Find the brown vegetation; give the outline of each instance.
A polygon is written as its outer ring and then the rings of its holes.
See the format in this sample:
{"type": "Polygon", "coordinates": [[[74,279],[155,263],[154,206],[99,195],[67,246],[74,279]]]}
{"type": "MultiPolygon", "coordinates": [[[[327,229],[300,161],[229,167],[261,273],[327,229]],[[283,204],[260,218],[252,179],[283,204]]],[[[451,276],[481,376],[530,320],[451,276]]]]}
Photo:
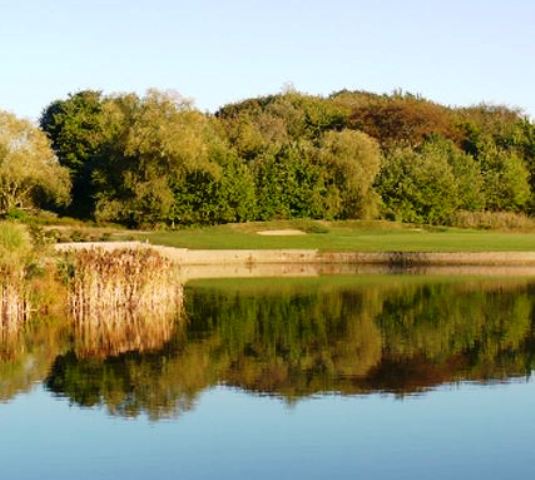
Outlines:
{"type": "Polygon", "coordinates": [[[13,351],[17,349],[19,335],[23,326],[30,316],[30,305],[25,291],[20,289],[18,285],[0,282],[0,358],[9,357],[13,351]]]}
{"type": "Polygon", "coordinates": [[[526,215],[521,213],[507,212],[497,212],[485,211],[479,212],[459,211],[454,214],[451,222],[453,226],[464,228],[484,229],[491,230],[524,231],[531,231],[535,230],[535,221],[526,215]]]}
{"type": "Polygon", "coordinates": [[[177,267],[152,249],[124,250],[109,252],[98,249],[76,251],[73,257],[73,267],[69,285],[70,308],[74,321],[77,352],[82,356],[100,356],[113,355],[132,350],[148,350],[160,348],[171,335],[175,320],[182,310],[183,289],[178,280],[177,267]]]}
{"type": "Polygon", "coordinates": [[[31,251],[31,242],[27,230],[22,226],[7,222],[0,222],[0,354],[4,353],[10,349],[9,345],[15,342],[22,327],[30,315],[30,308],[27,285],[25,281],[26,273],[26,267],[31,251]]]}

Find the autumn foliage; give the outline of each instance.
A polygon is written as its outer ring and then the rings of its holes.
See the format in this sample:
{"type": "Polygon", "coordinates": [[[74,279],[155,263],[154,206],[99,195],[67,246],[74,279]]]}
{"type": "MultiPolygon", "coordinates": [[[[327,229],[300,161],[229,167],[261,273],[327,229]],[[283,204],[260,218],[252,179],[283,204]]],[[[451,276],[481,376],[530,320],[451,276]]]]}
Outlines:
{"type": "Polygon", "coordinates": [[[520,111],[503,106],[448,107],[401,91],[388,96],[359,91],[341,91],[326,97],[307,95],[294,91],[246,100],[225,106],[214,114],[198,111],[191,101],[175,93],[152,90],[142,97],[135,94],[107,95],[97,91],[81,91],[47,106],[40,120],[41,131],[7,114],[0,115],[0,200],[0,214],[29,206],[41,206],[82,218],[116,222],[131,226],[171,226],[295,218],[339,219],[384,217],[410,222],[452,224],[458,212],[506,212],[531,216],[535,206],[535,125],[520,111]],[[72,182],[70,206],[62,208],[69,186],[72,182]],[[9,198],[15,190],[19,197],[9,198]]]}

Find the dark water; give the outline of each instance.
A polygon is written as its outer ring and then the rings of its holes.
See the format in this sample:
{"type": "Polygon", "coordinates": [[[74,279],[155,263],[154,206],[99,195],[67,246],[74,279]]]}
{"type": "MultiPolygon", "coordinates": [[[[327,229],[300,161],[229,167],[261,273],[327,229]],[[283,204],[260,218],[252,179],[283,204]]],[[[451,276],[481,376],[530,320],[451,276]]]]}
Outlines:
{"type": "Polygon", "coordinates": [[[143,335],[137,342],[140,351],[108,356],[118,339],[110,333],[106,347],[99,336],[100,352],[87,348],[67,322],[55,319],[34,328],[0,349],[0,479],[321,478],[531,478],[535,473],[535,384],[530,377],[535,364],[535,278],[495,278],[396,276],[371,275],[304,279],[217,280],[193,282],[187,286],[183,316],[170,335],[146,332],[147,348],[143,348],[143,335]]]}

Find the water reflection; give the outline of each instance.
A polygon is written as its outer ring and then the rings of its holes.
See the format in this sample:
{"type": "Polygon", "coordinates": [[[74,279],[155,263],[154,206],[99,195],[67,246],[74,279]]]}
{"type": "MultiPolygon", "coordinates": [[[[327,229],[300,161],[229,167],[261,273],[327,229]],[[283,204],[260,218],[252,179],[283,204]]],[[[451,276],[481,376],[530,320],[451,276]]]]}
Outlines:
{"type": "Polygon", "coordinates": [[[155,318],[131,323],[128,331],[108,329],[81,329],[67,319],[50,323],[36,322],[34,327],[26,329],[11,357],[0,362],[0,399],[6,400],[41,379],[49,391],[83,407],[105,406],[110,414],[125,416],[144,414],[154,420],[176,416],[191,409],[200,393],[211,386],[224,384],[260,394],[275,395],[291,402],[307,396],[328,393],[347,395],[389,392],[401,396],[425,391],[441,384],[462,381],[492,382],[530,375],[534,365],[535,342],[534,327],[535,282],[529,279],[435,278],[404,275],[369,275],[276,280],[270,279],[196,281],[186,288],[185,307],[177,306],[176,319],[184,308],[187,321],[169,322],[166,315],[160,323],[155,318]]]}
{"type": "Polygon", "coordinates": [[[494,382],[530,374],[534,364],[534,282],[518,279],[496,280],[369,276],[290,280],[207,281],[189,286],[186,295],[187,324],[183,322],[158,352],[131,352],[111,357],[97,356],[82,358],[73,347],[56,358],[45,381],[47,389],[82,406],[104,405],[112,415],[135,416],[143,413],[153,419],[174,417],[192,408],[198,395],[207,388],[221,383],[261,394],[275,395],[291,402],[305,396],[332,392],[345,395],[385,392],[403,395],[421,392],[444,383],[463,381],[494,382]]]}
{"type": "Polygon", "coordinates": [[[276,288],[267,284],[257,292],[240,288],[203,288],[192,291],[190,314],[193,318],[198,314],[197,326],[206,318],[205,331],[212,331],[221,339],[220,347],[226,356],[232,359],[223,375],[224,382],[250,390],[292,398],[324,392],[337,392],[348,394],[384,391],[402,394],[417,392],[445,382],[464,380],[484,381],[529,374],[532,368],[533,336],[533,286],[523,281],[470,281],[448,282],[396,277],[387,280],[373,277],[357,279],[330,283],[310,282],[308,287],[300,285],[276,288]]]}
{"type": "Polygon", "coordinates": [[[53,318],[47,319],[38,319],[17,332],[17,344],[10,343],[9,357],[3,357],[0,361],[0,402],[11,400],[16,394],[27,392],[38,382],[42,381],[49,373],[57,356],[71,348],[71,335],[68,321],[59,321],[53,318]]]}

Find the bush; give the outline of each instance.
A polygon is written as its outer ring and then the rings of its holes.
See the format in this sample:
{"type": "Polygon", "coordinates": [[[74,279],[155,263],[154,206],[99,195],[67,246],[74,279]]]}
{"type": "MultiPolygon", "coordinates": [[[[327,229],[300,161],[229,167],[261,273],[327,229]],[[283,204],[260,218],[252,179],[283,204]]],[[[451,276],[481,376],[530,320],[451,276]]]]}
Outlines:
{"type": "Polygon", "coordinates": [[[0,265],[13,265],[19,262],[24,262],[30,254],[32,247],[31,237],[26,227],[23,225],[11,222],[0,222],[0,265]]]}
{"type": "Polygon", "coordinates": [[[290,226],[295,229],[300,230],[306,233],[315,234],[323,234],[331,232],[328,226],[328,223],[320,220],[308,219],[296,219],[290,222],[290,226]]]}
{"type": "Polygon", "coordinates": [[[457,211],[451,219],[451,225],[462,228],[485,229],[508,230],[519,230],[524,231],[531,230],[535,230],[535,221],[524,214],[509,212],[501,212],[481,211],[479,212],[457,211]]]}

